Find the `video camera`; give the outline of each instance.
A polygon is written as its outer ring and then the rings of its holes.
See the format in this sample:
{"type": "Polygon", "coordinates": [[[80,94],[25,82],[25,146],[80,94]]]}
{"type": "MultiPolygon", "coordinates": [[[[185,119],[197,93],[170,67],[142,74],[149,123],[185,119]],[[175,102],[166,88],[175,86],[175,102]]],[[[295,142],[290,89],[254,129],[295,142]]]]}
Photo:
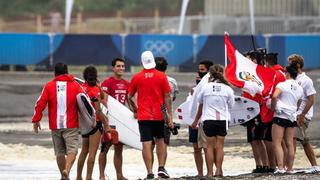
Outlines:
{"type": "Polygon", "coordinates": [[[174,124],[173,122],[174,126],[171,130],[170,128],[170,132],[173,134],[171,135],[177,135],[178,133],[178,129],[180,129],[180,124],[174,122],[174,124]]]}
{"type": "Polygon", "coordinates": [[[165,122],[165,127],[168,128],[173,135],[177,135],[178,133],[178,129],[180,129],[180,124],[173,122],[174,127],[172,128],[173,129],[169,128],[168,123],[169,123],[167,114],[167,110],[165,106],[166,105],[161,105],[161,111],[162,111],[165,122]]]}
{"type": "Polygon", "coordinates": [[[258,49],[246,52],[245,55],[248,55],[251,59],[255,59],[257,60],[257,64],[260,65],[264,65],[264,61],[266,57],[267,53],[267,52],[266,48],[258,48],[258,49]]]}

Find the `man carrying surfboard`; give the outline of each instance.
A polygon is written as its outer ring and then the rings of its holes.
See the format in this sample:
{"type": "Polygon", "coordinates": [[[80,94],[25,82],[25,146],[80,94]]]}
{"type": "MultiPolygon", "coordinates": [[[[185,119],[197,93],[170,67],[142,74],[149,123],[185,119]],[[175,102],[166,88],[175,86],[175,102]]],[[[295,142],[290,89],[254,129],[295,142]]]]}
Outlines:
{"type": "MultiPolygon", "coordinates": [[[[126,101],[127,97],[127,89],[128,91],[129,82],[124,79],[123,77],[125,69],[125,60],[120,58],[115,58],[112,62],[112,66],[113,76],[109,77],[110,78],[105,79],[101,85],[103,91],[117,100],[124,105],[126,101]]],[[[114,144],[114,165],[116,170],[117,180],[123,180],[127,179],[123,176],[122,169],[122,160],[123,144],[119,142],[118,144],[114,144]]],[[[104,173],[106,165],[106,156],[109,149],[112,145],[112,143],[110,142],[102,142],[101,147],[101,151],[99,157],[99,162],[100,180],[104,180],[105,178],[105,173],[104,173]]],[[[113,128],[117,128],[115,127],[110,127],[113,128]]]]}
{"type": "Polygon", "coordinates": [[[56,161],[61,174],[61,179],[65,180],[69,179],[69,174],[73,164],[76,158],[79,143],[78,130],[78,113],[77,100],[76,96],[80,93],[83,93],[83,90],[79,84],[75,81],[73,76],[68,74],[68,69],[66,64],[62,63],[57,63],[55,66],[55,78],[51,81],[46,84],[42,92],[35,105],[34,114],[32,118],[33,128],[36,134],[41,129],[40,120],[42,119],[43,113],[48,103],[49,104],[48,111],[49,123],[49,127],[51,130],[52,139],[55,153],[56,157],[56,161]]]}
{"type": "Polygon", "coordinates": [[[166,75],[162,72],[156,70],[155,68],[156,64],[153,55],[151,51],[144,51],[141,56],[141,61],[144,69],[140,72],[134,75],[131,81],[128,92],[128,101],[132,110],[136,116],[138,120],[140,134],[143,147],[142,148],[142,154],[147,171],[147,179],[153,179],[154,175],[152,171],[152,141],[155,137],[157,156],[159,164],[158,171],[158,176],[162,178],[169,178],[169,175],[164,167],[165,165],[165,160],[166,150],[164,142],[164,120],[161,107],[164,103],[167,109],[168,122],[169,128],[173,128],[172,111],[172,105],[170,93],[171,91],[166,75]],[[136,93],[138,94],[137,105],[134,103],[133,98],[136,93]]]}

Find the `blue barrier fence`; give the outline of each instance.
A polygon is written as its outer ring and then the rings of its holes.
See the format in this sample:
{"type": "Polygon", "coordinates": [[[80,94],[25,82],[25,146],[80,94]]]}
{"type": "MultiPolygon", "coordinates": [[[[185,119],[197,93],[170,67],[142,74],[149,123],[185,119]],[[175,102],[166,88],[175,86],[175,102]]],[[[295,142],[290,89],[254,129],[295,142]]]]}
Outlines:
{"type": "MultiPolygon", "coordinates": [[[[155,35],[145,34],[121,36],[119,35],[99,35],[77,34],[12,34],[0,34],[0,64],[17,65],[37,65],[42,64],[51,65],[57,62],[63,62],[73,65],[85,65],[89,64],[102,65],[110,65],[113,58],[118,57],[125,57],[127,66],[136,65],[140,65],[140,53],[146,50],[151,50],[155,56],[163,56],[167,58],[169,65],[179,67],[180,71],[194,71],[201,60],[207,59],[212,60],[216,63],[224,64],[224,43],[222,35],[201,35],[197,36],[189,35],[155,35]]],[[[320,51],[318,50],[320,46],[320,35],[270,35],[266,36],[260,35],[254,36],[254,42],[256,47],[266,47],[269,52],[275,52],[279,53],[279,64],[284,65],[288,64],[286,58],[292,53],[301,54],[305,59],[305,68],[320,68],[320,51]]],[[[241,52],[249,51],[253,49],[252,36],[235,35],[230,37],[236,48],[241,52]]]]}

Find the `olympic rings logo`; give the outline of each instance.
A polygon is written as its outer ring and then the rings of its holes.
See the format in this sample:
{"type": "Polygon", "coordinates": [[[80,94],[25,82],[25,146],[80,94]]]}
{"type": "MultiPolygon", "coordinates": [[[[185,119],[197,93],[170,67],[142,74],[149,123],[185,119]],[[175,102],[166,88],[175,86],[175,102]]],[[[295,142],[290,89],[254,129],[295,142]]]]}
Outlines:
{"type": "Polygon", "coordinates": [[[172,41],[168,40],[163,41],[161,40],[147,40],[144,44],[144,48],[147,50],[151,51],[155,54],[157,55],[164,56],[168,54],[168,53],[174,49],[174,43],[172,41]]]}

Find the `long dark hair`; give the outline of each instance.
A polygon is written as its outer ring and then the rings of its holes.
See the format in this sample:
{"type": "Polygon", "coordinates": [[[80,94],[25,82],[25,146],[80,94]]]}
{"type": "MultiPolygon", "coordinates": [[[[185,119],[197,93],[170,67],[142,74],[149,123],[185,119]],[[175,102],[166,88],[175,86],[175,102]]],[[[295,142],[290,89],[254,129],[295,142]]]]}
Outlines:
{"type": "Polygon", "coordinates": [[[293,63],[291,64],[285,68],[286,70],[290,75],[290,77],[294,79],[295,80],[298,74],[298,67],[296,63],[293,63]]]}
{"type": "Polygon", "coordinates": [[[89,66],[85,68],[83,72],[83,77],[90,87],[95,86],[97,81],[97,75],[98,77],[97,70],[94,66],[89,66]]]}
{"type": "Polygon", "coordinates": [[[222,65],[218,64],[213,64],[215,65],[211,66],[209,70],[210,74],[209,82],[213,82],[217,80],[222,83],[226,84],[226,85],[230,86],[229,82],[225,79],[224,74],[224,67],[222,65]]]}

